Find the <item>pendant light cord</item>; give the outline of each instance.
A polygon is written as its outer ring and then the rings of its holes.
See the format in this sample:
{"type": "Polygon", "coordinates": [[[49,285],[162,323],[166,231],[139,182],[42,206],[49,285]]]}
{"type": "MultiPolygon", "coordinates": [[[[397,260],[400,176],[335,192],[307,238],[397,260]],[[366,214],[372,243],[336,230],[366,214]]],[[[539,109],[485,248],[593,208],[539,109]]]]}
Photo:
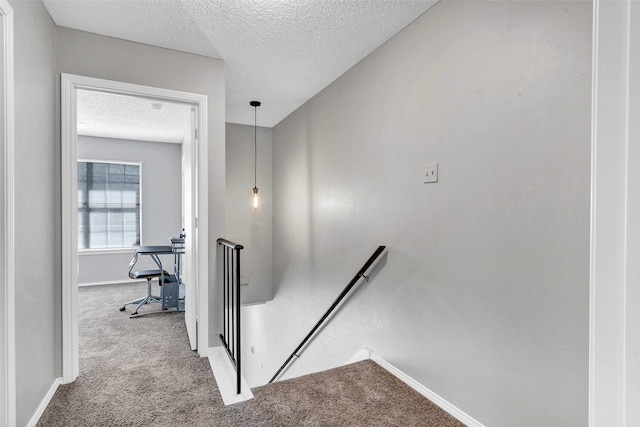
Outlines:
{"type": "Polygon", "coordinates": [[[257,106],[254,106],[254,188],[258,187],[257,186],[257,106]]]}

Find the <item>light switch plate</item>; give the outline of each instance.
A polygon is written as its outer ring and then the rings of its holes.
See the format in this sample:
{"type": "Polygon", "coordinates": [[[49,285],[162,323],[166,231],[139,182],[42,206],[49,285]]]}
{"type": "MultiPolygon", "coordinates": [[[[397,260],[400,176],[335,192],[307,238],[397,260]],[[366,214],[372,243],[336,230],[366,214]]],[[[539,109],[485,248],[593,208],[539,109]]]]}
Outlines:
{"type": "Polygon", "coordinates": [[[424,183],[434,183],[438,182],[438,163],[428,163],[430,164],[425,164],[425,168],[424,183]]]}

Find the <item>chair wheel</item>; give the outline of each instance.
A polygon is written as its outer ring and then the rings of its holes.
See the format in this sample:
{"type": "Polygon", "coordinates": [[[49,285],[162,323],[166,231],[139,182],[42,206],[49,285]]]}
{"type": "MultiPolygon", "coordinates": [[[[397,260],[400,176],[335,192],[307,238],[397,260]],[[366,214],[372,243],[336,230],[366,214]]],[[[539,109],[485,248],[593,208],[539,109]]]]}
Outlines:
{"type": "Polygon", "coordinates": [[[125,311],[126,307],[125,309],[125,306],[123,306],[119,308],[119,311],[125,311]]]}

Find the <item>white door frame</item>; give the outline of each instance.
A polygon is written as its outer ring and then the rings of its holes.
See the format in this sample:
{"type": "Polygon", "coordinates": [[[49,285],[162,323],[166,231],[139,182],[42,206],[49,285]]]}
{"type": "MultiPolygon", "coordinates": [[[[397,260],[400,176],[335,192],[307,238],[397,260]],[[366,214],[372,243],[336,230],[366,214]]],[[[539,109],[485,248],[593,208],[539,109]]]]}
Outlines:
{"type": "MultiPolygon", "coordinates": [[[[195,226],[193,218],[188,215],[189,210],[193,212],[197,211],[197,200],[190,196],[198,190],[193,188],[194,181],[193,176],[197,169],[191,166],[196,164],[191,160],[195,156],[194,151],[198,145],[193,142],[181,146],[182,202],[182,224],[185,230],[193,230],[195,226]]],[[[195,351],[198,347],[197,338],[197,322],[196,318],[197,310],[194,308],[198,300],[197,288],[194,287],[192,292],[186,292],[184,296],[185,310],[185,323],[191,349],[195,351]]],[[[183,257],[183,264],[182,279],[188,284],[194,280],[192,278],[195,273],[195,265],[193,262],[192,245],[185,245],[185,253],[183,257]]],[[[191,106],[189,117],[189,133],[184,137],[192,141],[198,137],[198,128],[197,109],[191,106]]]]}
{"type": "Polygon", "coordinates": [[[0,94],[2,98],[2,126],[0,162],[3,170],[0,179],[0,221],[2,225],[0,232],[0,285],[0,290],[4,303],[0,309],[0,425],[13,426],[16,422],[16,396],[15,359],[15,273],[14,250],[15,245],[14,226],[14,76],[13,35],[13,10],[7,0],[0,0],[0,24],[1,28],[0,63],[2,76],[0,84],[2,88],[0,94]]]}
{"type": "Polygon", "coordinates": [[[207,122],[207,97],[203,95],[68,74],[61,74],[61,110],[62,156],[61,160],[62,190],[62,364],[63,383],[73,382],[79,374],[78,316],[79,312],[77,278],[77,172],[76,165],[77,131],[76,90],[81,89],[111,92],[190,104],[197,106],[199,134],[193,156],[197,171],[193,187],[196,191],[197,209],[195,225],[197,229],[194,234],[187,230],[187,238],[192,238],[196,245],[195,280],[193,286],[197,289],[198,299],[196,306],[198,323],[197,332],[198,353],[202,356],[207,356],[208,346],[208,207],[207,201],[208,187],[207,122]]]}
{"type": "Polygon", "coordinates": [[[589,356],[589,427],[612,426],[630,427],[640,425],[640,275],[640,122],[640,3],[628,0],[611,1],[595,0],[593,11],[593,57],[591,232],[589,356]]]}

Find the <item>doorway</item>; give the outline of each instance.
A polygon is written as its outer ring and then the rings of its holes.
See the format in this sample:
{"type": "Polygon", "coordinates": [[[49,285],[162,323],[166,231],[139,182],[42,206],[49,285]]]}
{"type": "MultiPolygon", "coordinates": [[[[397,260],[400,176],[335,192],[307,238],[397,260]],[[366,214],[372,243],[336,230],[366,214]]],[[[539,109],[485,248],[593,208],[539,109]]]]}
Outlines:
{"type": "Polygon", "coordinates": [[[187,234],[185,257],[188,261],[185,269],[191,273],[185,281],[189,288],[185,295],[185,322],[192,349],[197,349],[201,356],[206,355],[208,330],[206,320],[199,323],[198,319],[208,319],[207,266],[207,198],[207,163],[206,144],[199,144],[199,140],[206,141],[206,120],[207,100],[205,96],[163,89],[72,75],[63,74],[61,83],[62,157],[62,208],[63,338],[63,382],[67,383],[75,380],[79,374],[78,316],[78,269],[77,214],[78,210],[77,189],[77,171],[76,167],[78,134],[77,119],[78,115],[77,104],[79,91],[90,91],[152,100],[157,103],[175,103],[189,106],[192,112],[189,136],[182,142],[182,187],[183,225],[187,234]]]}

